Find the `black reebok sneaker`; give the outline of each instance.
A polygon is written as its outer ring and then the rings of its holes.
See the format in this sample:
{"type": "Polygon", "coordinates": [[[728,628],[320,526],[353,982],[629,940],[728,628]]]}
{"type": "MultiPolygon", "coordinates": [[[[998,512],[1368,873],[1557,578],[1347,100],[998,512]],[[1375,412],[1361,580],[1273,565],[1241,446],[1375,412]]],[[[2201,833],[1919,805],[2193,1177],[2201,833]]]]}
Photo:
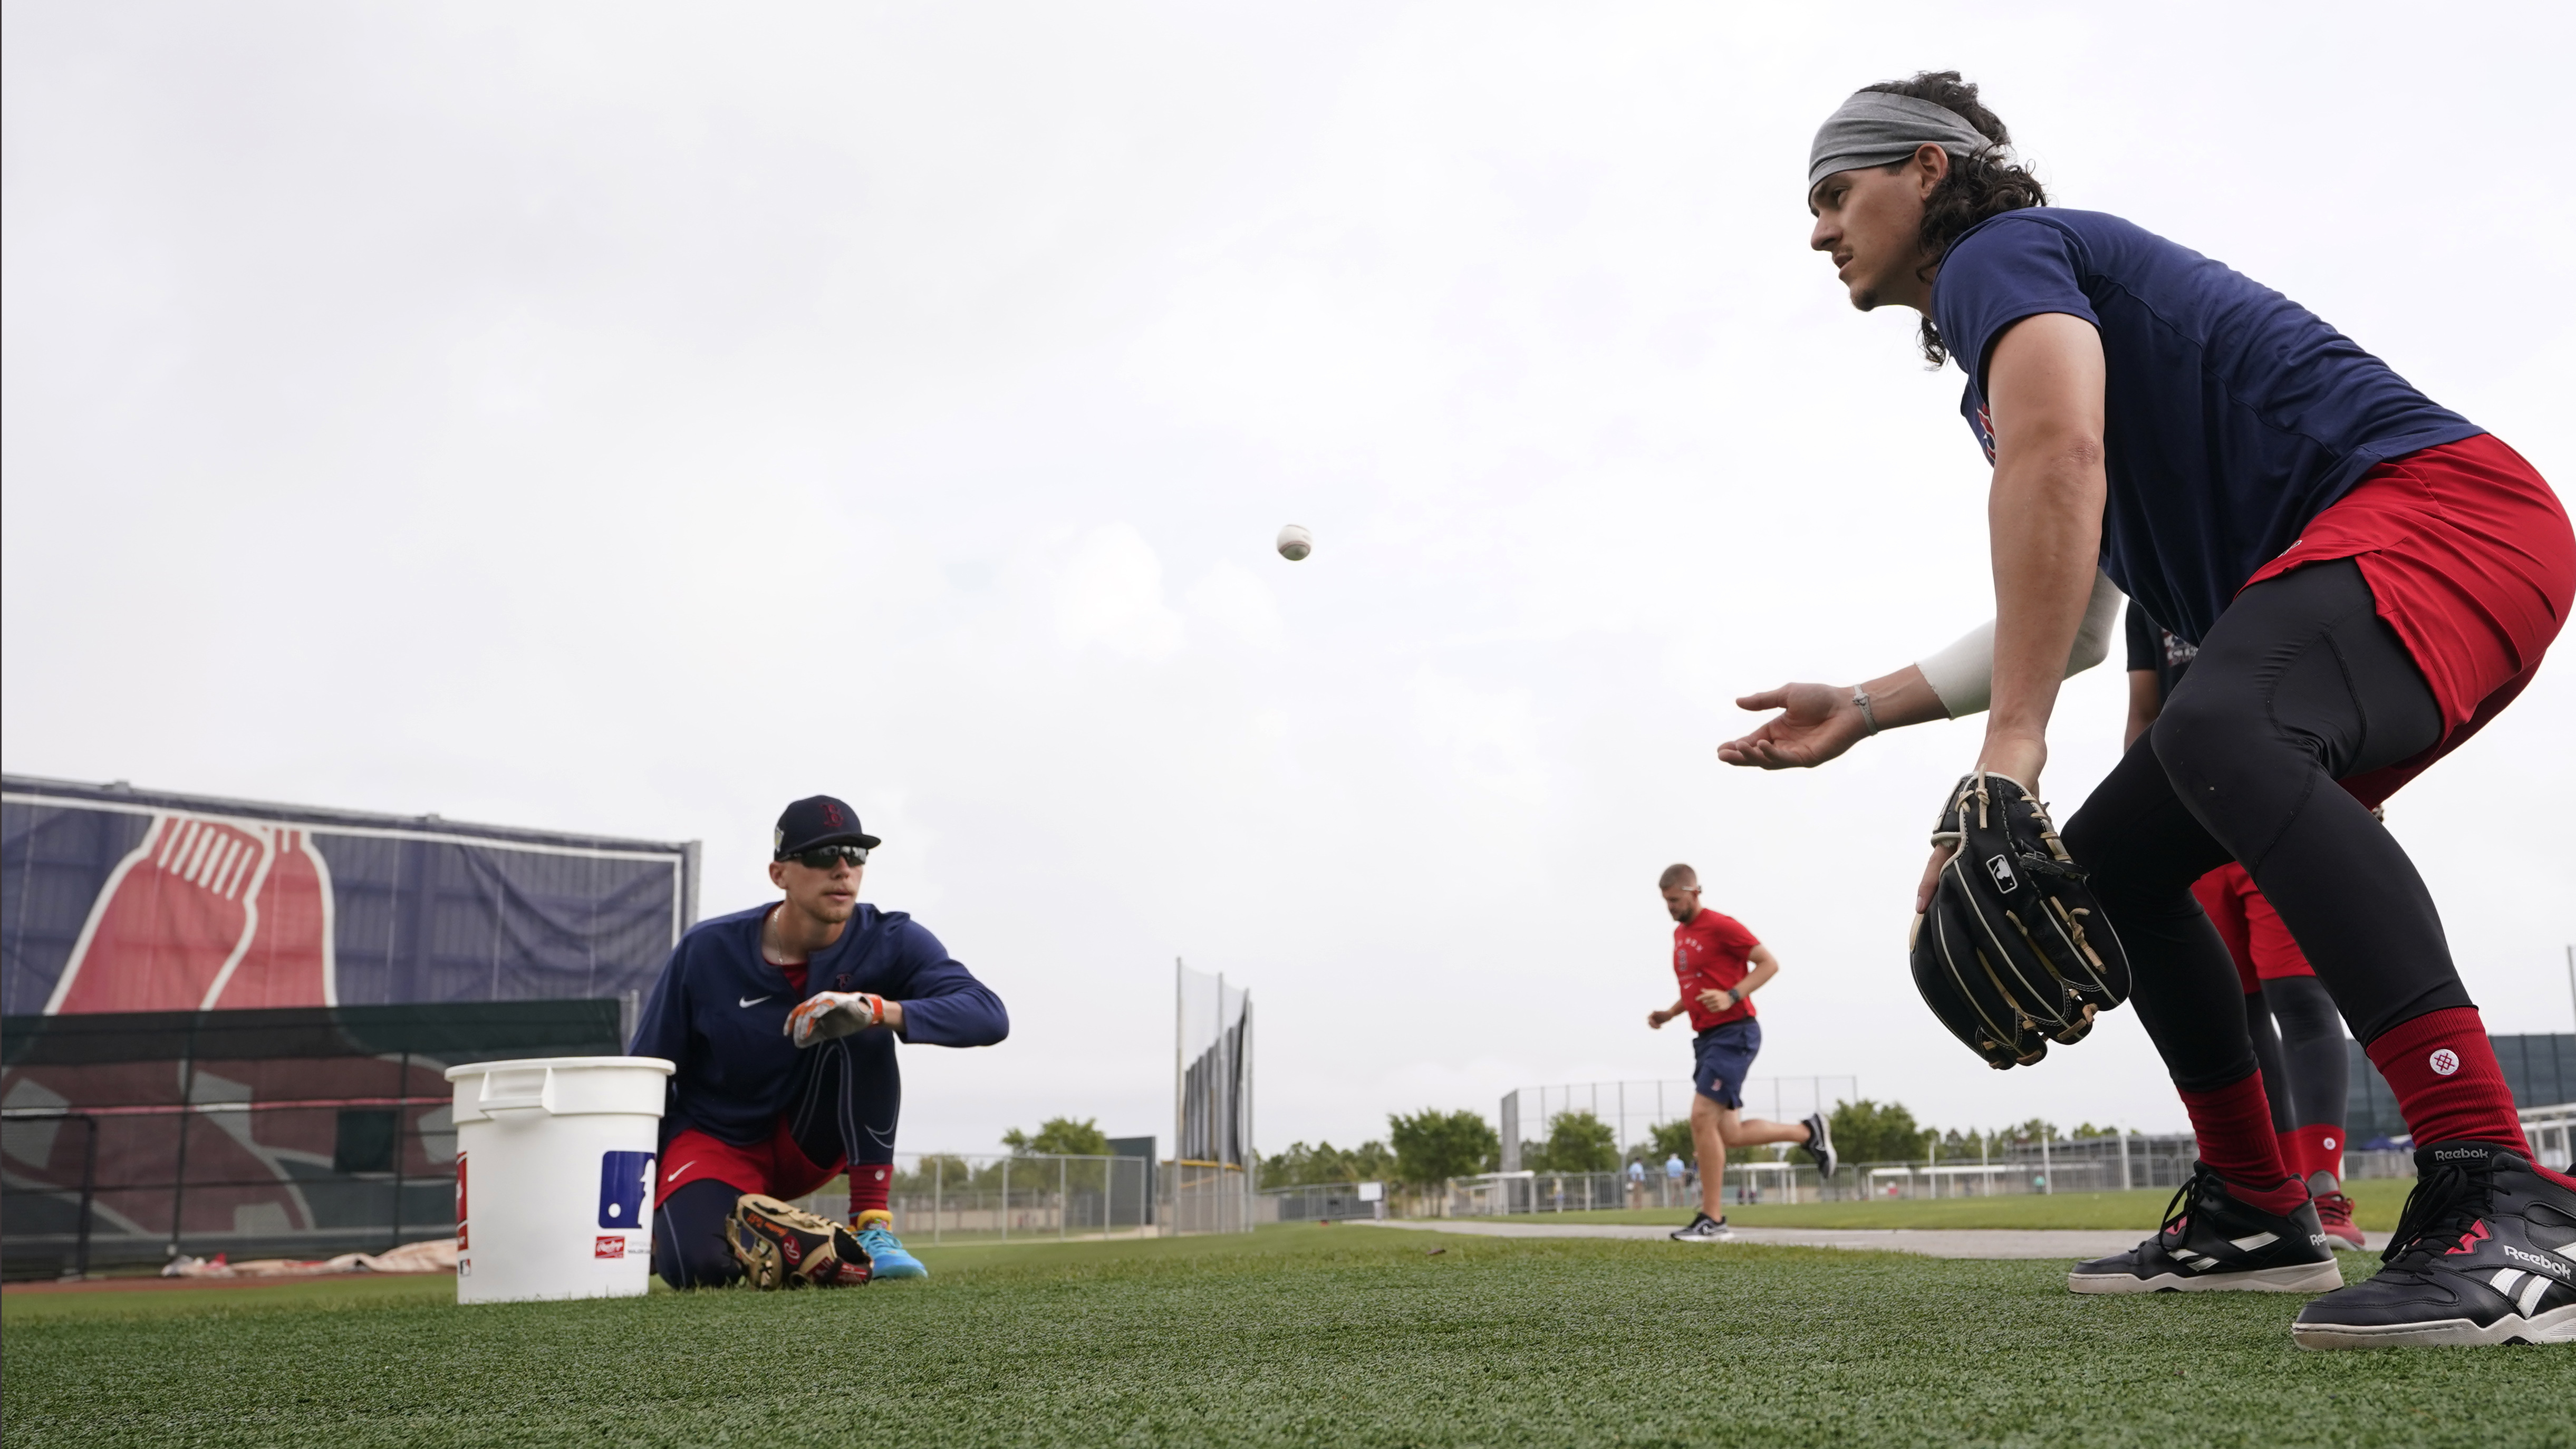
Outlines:
{"type": "Polygon", "coordinates": [[[2299,1346],[2320,1349],[2416,1345],[2483,1345],[2509,1343],[2576,1343],[2576,1193],[2534,1171],[2526,1159],[2506,1148],[2477,1143],[2444,1143],[2416,1150],[2419,1178],[2375,1277],[2307,1304],[2292,1326],[2299,1346]]]}
{"type": "Polygon", "coordinates": [[[1821,1113],[1808,1115],[1802,1123],[1811,1134],[1803,1149],[1816,1161],[1820,1178],[1829,1179],[1836,1175],[1839,1158],[1831,1140],[1828,1121],[1821,1113]]]}
{"type": "Polygon", "coordinates": [[[1723,1218],[1711,1218],[1704,1211],[1697,1214],[1689,1225],[1669,1235],[1673,1241],[1689,1243],[1707,1243],[1731,1241],[1735,1236],[1723,1218]]]}
{"type": "Polygon", "coordinates": [[[2342,1277],[2312,1203],[2303,1204],[2288,1217],[2276,1216],[2234,1198],[2216,1171],[2196,1161],[2193,1177],[2176,1192],[2159,1232],[2126,1253],[2079,1264],[2068,1274],[2069,1290],[2079,1293],[2135,1293],[2169,1291],[2217,1291],[2324,1292],[2342,1287],[2342,1277]]]}

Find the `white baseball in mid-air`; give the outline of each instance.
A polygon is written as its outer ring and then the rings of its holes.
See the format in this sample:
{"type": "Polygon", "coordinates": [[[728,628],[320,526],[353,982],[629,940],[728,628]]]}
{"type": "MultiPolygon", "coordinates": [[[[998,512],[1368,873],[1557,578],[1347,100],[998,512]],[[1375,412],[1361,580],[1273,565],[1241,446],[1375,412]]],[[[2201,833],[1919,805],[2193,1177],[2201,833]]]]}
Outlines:
{"type": "Polygon", "coordinates": [[[1283,527],[1277,537],[1276,548],[1280,555],[1292,562],[1304,560],[1312,550],[1313,542],[1311,532],[1301,525],[1290,524],[1283,527]]]}

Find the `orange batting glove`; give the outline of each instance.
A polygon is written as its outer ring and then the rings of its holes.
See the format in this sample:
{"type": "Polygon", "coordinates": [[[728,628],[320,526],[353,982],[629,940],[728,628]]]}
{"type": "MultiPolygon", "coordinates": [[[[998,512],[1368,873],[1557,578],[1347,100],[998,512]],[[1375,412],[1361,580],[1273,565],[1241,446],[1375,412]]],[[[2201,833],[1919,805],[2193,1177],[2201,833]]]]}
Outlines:
{"type": "Polygon", "coordinates": [[[872,993],[822,992],[810,997],[791,1010],[781,1028],[799,1050],[819,1042],[846,1036],[882,1024],[886,1005],[881,997],[872,993]]]}

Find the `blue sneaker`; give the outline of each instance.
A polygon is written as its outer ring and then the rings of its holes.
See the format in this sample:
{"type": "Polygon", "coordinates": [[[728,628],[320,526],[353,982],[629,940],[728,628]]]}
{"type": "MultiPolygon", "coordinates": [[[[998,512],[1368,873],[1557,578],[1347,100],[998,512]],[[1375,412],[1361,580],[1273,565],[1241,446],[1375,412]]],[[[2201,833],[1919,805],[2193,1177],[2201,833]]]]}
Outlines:
{"type": "Polygon", "coordinates": [[[873,1278],[878,1280],[925,1278],[929,1276],[926,1266],[906,1249],[890,1229],[887,1219],[870,1214],[856,1231],[857,1240],[870,1256],[873,1278]]]}

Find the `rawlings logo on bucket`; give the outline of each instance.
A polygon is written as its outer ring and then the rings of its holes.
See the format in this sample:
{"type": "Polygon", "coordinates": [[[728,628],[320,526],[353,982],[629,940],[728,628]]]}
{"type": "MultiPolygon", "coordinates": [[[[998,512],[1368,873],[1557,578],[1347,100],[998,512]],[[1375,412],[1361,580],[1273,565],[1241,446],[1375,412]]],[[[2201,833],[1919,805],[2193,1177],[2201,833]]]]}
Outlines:
{"type": "Polygon", "coordinates": [[[595,1238],[594,1255],[595,1259],[621,1259],[625,1258],[626,1240],[622,1235],[601,1235],[595,1238]]]}

